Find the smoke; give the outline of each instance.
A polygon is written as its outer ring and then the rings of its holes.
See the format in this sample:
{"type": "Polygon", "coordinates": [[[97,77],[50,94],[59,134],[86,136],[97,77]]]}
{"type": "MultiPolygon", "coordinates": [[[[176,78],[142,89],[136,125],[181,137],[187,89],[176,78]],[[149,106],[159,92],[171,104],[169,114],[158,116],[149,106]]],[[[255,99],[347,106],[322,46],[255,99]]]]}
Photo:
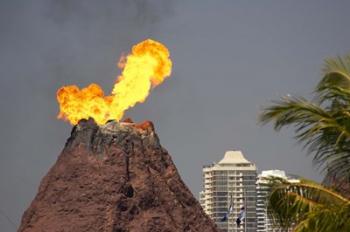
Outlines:
{"type": "Polygon", "coordinates": [[[163,2],[148,0],[136,0],[104,1],[103,4],[98,4],[94,1],[81,1],[59,0],[53,0],[47,7],[47,17],[52,19],[56,24],[65,24],[75,18],[78,19],[78,18],[90,21],[94,21],[97,19],[105,20],[106,22],[114,19],[126,20],[135,24],[141,27],[159,22],[165,17],[169,17],[172,13],[172,1],[163,2]]]}
{"type": "Polygon", "coordinates": [[[156,37],[161,23],[172,15],[172,1],[157,1],[145,0],[95,1],[89,0],[83,1],[55,0],[15,1],[1,1],[0,14],[0,51],[0,85],[2,89],[0,96],[1,109],[0,120],[1,131],[0,136],[1,147],[0,166],[0,179],[2,186],[0,193],[0,211],[6,213],[6,217],[0,215],[0,225],[1,231],[14,231],[11,220],[18,225],[21,215],[32,199],[36,191],[40,180],[60,152],[70,126],[56,120],[58,109],[55,97],[56,90],[63,85],[72,83],[84,86],[93,81],[99,83],[107,91],[111,90],[111,80],[118,75],[116,64],[121,54],[130,48],[132,44],[148,37],[156,37]]]}

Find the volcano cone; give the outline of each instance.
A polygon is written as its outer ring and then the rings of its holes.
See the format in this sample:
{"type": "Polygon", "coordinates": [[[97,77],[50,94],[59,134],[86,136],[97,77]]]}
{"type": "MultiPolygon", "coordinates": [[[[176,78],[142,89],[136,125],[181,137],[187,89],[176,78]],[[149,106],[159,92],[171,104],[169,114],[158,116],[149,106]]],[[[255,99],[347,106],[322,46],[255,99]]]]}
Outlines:
{"type": "Polygon", "coordinates": [[[167,151],[160,145],[158,137],[151,122],[147,122],[137,125],[131,122],[125,123],[109,122],[102,126],[98,126],[93,119],[80,121],[73,129],[70,137],[57,161],[41,182],[38,193],[28,209],[24,213],[19,230],[24,232],[48,231],[52,232],[73,231],[106,231],[115,232],[138,231],[189,231],[212,232],[217,231],[216,226],[204,212],[201,207],[181,179],[171,158],[167,151]]]}

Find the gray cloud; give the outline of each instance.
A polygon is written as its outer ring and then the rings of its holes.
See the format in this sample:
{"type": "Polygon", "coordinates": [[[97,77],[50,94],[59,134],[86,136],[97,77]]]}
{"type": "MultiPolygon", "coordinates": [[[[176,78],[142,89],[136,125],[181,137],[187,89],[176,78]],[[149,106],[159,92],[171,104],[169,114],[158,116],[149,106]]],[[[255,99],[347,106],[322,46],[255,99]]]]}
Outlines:
{"type": "Polygon", "coordinates": [[[241,149],[249,160],[255,162],[260,170],[277,168],[318,180],[321,176],[312,167],[310,159],[293,140],[291,131],[287,130],[277,134],[269,127],[261,127],[256,124],[257,115],[262,105],[284,94],[309,95],[320,77],[322,61],[325,56],[341,55],[349,51],[350,32],[344,29],[349,21],[349,3],[345,1],[312,1],[300,3],[293,1],[266,1],[262,2],[232,1],[223,2],[213,1],[190,2],[146,0],[122,1],[80,1],[54,0],[20,1],[0,1],[0,104],[1,108],[0,121],[0,231],[16,231],[11,221],[17,225],[23,212],[35,195],[40,180],[55,161],[69,134],[72,126],[56,119],[58,109],[55,97],[56,90],[63,85],[76,84],[82,87],[92,82],[100,84],[108,94],[119,71],[115,65],[122,53],[128,52],[132,45],[148,37],[159,40],[169,47],[174,64],[172,77],[161,86],[156,88],[146,102],[129,111],[127,115],[139,121],[149,119],[154,121],[162,144],[169,150],[183,178],[196,196],[201,187],[201,166],[219,160],[227,149],[241,149]]]}

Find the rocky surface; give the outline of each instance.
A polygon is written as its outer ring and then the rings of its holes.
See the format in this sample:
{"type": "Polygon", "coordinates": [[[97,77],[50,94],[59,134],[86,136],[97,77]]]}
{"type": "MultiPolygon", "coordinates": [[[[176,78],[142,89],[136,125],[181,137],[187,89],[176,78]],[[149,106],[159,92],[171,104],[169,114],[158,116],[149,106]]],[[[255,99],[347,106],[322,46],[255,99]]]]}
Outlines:
{"type": "Polygon", "coordinates": [[[147,122],[137,125],[130,120],[126,123],[109,122],[103,126],[96,125],[92,119],[80,121],[78,125],[73,128],[71,135],[56,163],[42,180],[38,193],[28,209],[24,213],[19,231],[23,232],[46,231],[54,232],[73,231],[106,231],[115,232],[138,231],[189,231],[212,232],[217,231],[215,225],[205,214],[196,200],[181,179],[168,153],[160,144],[151,122],[147,122]]]}

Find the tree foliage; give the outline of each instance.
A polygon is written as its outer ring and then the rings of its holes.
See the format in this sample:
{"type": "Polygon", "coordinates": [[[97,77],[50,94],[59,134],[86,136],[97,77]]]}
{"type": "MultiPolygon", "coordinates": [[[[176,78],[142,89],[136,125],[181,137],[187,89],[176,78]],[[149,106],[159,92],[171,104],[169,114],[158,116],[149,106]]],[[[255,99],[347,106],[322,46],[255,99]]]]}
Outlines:
{"type": "Polygon", "coordinates": [[[291,228],[296,232],[307,232],[316,231],[320,232],[343,231],[350,231],[350,201],[338,193],[312,181],[303,179],[298,182],[291,183],[283,179],[276,178],[270,180],[271,190],[268,203],[268,210],[270,218],[279,226],[287,230],[291,228]]]}
{"type": "MultiPolygon", "coordinates": [[[[259,119],[263,124],[272,122],[276,131],[287,126],[294,126],[296,139],[303,144],[309,154],[313,155],[313,163],[326,172],[328,177],[332,177],[350,183],[350,55],[326,60],[323,70],[323,77],[315,88],[313,100],[308,100],[302,97],[287,96],[267,107],[263,111],[259,119]]],[[[349,200],[338,193],[323,186],[307,180],[303,180],[299,183],[291,183],[279,180],[274,182],[269,199],[269,207],[271,215],[278,224],[284,228],[289,228],[293,226],[295,231],[350,231],[350,205],[349,200]]]]}

